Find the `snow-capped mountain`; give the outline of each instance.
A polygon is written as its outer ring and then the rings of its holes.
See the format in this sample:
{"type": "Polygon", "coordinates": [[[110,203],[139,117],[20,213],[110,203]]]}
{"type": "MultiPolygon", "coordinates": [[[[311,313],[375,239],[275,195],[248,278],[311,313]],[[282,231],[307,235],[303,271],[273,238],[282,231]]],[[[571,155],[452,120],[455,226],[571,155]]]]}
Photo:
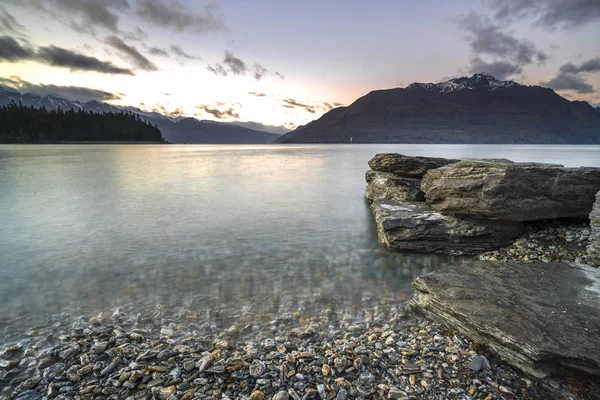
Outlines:
{"type": "Polygon", "coordinates": [[[569,101],[549,88],[524,85],[511,81],[502,81],[486,74],[476,74],[470,77],[455,78],[441,83],[414,83],[407,87],[373,91],[358,99],[349,106],[333,109],[319,118],[277,139],[281,143],[351,143],[381,143],[471,143],[492,144],[497,143],[600,144],[600,114],[589,103],[582,101],[569,101]]]}
{"type": "Polygon", "coordinates": [[[236,124],[191,118],[167,116],[156,112],[147,112],[131,106],[115,106],[94,100],[83,102],[70,100],[49,95],[45,96],[38,96],[30,93],[24,94],[0,88],[0,106],[7,105],[12,102],[29,107],[40,108],[44,107],[49,110],[61,109],[66,110],[82,110],[97,113],[106,113],[110,112],[117,113],[127,112],[139,115],[143,119],[158,126],[162,133],[164,138],[171,143],[235,144],[253,144],[270,143],[280,135],[255,128],[262,126],[257,123],[250,123],[253,129],[242,125],[246,123],[236,124]]]}
{"type": "Polygon", "coordinates": [[[504,81],[498,80],[492,76],[484,73],[480,73],[469,77],[463,77],[451,79],[447,81],[439,83],[413,83],[405,88],[409,90],[424,89],[428,91],[440,93],[449,93],[453,92],[477,89],[487,88],[491,90],[496,90],[500,88],[523,86],[513,81],[504,81]]]}

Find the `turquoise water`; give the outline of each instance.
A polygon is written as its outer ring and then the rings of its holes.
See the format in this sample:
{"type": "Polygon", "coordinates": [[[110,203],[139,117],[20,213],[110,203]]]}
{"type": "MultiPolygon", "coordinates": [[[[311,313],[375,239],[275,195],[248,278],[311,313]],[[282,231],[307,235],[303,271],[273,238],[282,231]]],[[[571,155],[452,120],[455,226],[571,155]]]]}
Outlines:
{"type": "Polygon", "coordinates": [[[301,302],[319,295],[340,307],[356,307],[368,299],[399,298],[412,294],[411,283],[417,275],[442,267],[448,260],[442,257],[390,253],[377,243],[376,231],[364,196],[366,163],[375,153],[388,152],[452,158],[487,157],[556,163],[572,166],[600,166],[600,146],[387,145],[201,146],[155,145],[0,145],[0,303],[0,320],[10,323],[16,320],[37,321],[50,314],[65,311],[97,312],[126,304],[178,306],[206,298],[207,308],[214,304],[237,307],[247,304],[269,307],[284,301],[301,302]]]}

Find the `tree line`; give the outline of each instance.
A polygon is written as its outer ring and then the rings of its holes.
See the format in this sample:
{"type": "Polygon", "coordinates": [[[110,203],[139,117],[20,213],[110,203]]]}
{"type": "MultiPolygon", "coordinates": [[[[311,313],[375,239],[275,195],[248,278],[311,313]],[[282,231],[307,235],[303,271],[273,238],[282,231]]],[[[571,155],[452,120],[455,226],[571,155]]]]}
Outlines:
{"type": "Polygon", "coordinates": [[[83,110],[50,110],[43,108],[28,107],[13,102],[0,107],[0,143],[41,143],[103,141],[126,142],[147,142],[166,143],[158,127],[141,119],[139,115],[127,112],[119,113],[96,113],[83,110]]]}

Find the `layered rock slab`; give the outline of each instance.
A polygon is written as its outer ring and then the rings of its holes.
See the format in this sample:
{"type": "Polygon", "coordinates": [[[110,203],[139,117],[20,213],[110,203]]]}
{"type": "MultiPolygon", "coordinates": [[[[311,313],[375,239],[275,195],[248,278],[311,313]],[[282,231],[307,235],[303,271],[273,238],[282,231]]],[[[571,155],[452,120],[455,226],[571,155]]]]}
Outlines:
{"type": "Polygon", "coordinates": [[[422,178],[429,170],[441,167],[449,164],[458,162],[460,160],[416,156],[416,157],[393,153],[381,153],[373,157],[368,163],[369,167],[374,171],[391,173],[401,177],[414,178],[422,178]]]}
{"type": "Polygon", "coordinates": [[[497,220],[526,221],[562,218],[588,218],[597,192],[600,187],[600,168],[566,168],[560,165],[533,163],[516,163],[505,160],[465,160],[435,169],[429,169],[423,178],[421,188],[424,191],[427,203],[436,211],[446,214],[466,216],[497,220]]]}
{"type": "Polygon", "coordinates": [[[590,243],[587,250],[589,263],[595,266],[600,267],[600,190],[596,195],[596,200],[594,204],[591,212],[589,216],[590,220],[591,233],[590,238],[590,243]]]}
{"type": "Polygon", "coordinates": [[[480,261],[450,266],[418,278],[414,283],[417,294],[410,304],[432,318],[455,329],[479,343],[487,346],[495,351],[508,363],[534,376],[542,378],[555,373],[561,368],[577,369],[600,375],[600,302],[600,270],[582,264],[566,263],[505,263],[494,261],[480,261]]]}
{"type": "Polygon", "coordinates": [[[508,245],[523,232],[523,224],[519,222],[491,221],[472,218],[465,218],[443,215],[431,209],[424,202],[416,202],[385,200],[372,202],[371,207],[375,217],[380,242],[392,250],[453,254],[457,255],[466,254],[477,254],[508,245]]]}
{"type": "Polygon", "coordinates": [[[366,172],[365,177],[367,182],[366,197],[369,201],[382,200],[387,199],[399,201],[425,201],[424,193],[421,190],[421,179],[400,177],[395,174],[375,171],[370,170],[366,172]]]}

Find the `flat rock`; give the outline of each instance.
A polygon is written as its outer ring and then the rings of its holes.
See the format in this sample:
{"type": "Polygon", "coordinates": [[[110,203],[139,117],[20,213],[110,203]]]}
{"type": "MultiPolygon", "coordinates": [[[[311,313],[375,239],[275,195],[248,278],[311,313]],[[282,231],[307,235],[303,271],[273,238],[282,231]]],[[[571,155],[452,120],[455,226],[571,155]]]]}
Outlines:
{"type": "Polygon", "coordinates": [[[439,168],[429,170],[423,178],[421,188],[425,193],[426,201],[434,210],[447,214],[469,216],[487,219],[521,221],[552,219],[570,217],[587,219],[591,211],[595,196],[600,188],[600,168],[566,168],[560,165],[533,163],[515,163],[505,160],[466,160],[439,168]]]}
{"type": "Polygon", "coordinates": [[[401,177],[394,174],[369,170],[366,174],[367,187],[366,194],[367,199],[371,201],[387,199],[401,201],[425,201],[424,193],[421,190],[421,179],[401,177]]]}
{"type": "Polygon", "coordinates": [[[450,326],[480,344],[487,346],[497,352],[504,361],[534,376],[542,378],[554,374],[563,368],[582,370],[592,374],[600,374],[600,270],[585,265],[572,263],[504,263],[493,261],[480,261],[454,265],[417,278],[414,284],[418,292],[411,305],[441,323],[450,326]]]}
{"type": "Polygon", "coordinates": [[[428,170],[438,168],[449,164],[458,162],[459,160],[446,159],[442,158],[421,157],[419,156],[415,157],[394,153],[384,153],[375,155],[368,163],[370,168],[374,171],[392,173],[399,176],[411,178],[420,178],[424,176],[428,170]]]}
{"type": "Polygon", "coordinates": [[[506,246],[523,232],[523,224],[519,222],[491,221],[472,218],[463,218],[443,215],[430,209],[424,202],[401,202],[389,200],[374,201],[371,206],[377,224],[379,240],[390,249],[430,253],[461,254],[476,254],[506,246]]]}
{"type": "Polygon", "coordinates": [[[592,266],[600,267],[600,190],[596,195],[596,200],[593,206],[592,211],[589,216],[590,220],[591,235],[590,236],[590,243],[587,250],[588,256],[588,261],[592,266]]]}

